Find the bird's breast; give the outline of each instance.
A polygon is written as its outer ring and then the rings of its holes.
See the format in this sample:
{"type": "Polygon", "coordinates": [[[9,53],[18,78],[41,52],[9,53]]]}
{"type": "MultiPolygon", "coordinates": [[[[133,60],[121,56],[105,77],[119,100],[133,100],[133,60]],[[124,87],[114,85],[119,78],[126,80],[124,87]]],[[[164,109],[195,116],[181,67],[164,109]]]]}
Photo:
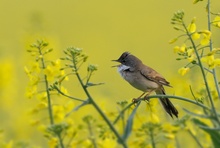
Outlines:
{"type": "Polygon", "coordinates": [[[118,71],[122,77],[134,87],[144,92],[154,89],[158,88],[159,86],[158,84],[152,81],[145,78],[140,72],[140,71],[136,70],[138,71],[129,71],[129,69],[130,67],[125,65],[121,65],[118,67],[118,71]]]}
{"type": "Polygon", "coordinates": [[[122,64],[123,65],[118,66],[118,71],[121,76],[125,79],[127,71],[128,71],[130,67],[122,64]]]}

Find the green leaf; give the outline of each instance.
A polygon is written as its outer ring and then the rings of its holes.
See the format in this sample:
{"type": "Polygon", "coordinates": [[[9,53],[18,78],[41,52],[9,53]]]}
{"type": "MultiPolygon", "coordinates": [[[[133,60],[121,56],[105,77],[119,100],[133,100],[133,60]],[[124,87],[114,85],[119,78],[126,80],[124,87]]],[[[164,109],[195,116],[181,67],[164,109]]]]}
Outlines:
{"type": "Polygon", "coordinates": [[[211,128],[206,124],[198,119],[194,118],[191,120],[196,124],[197,124],[199,128],[200,128],[204,131],[209,134],[212,140],[213,146],[213,147],[217,147],[215,148],[219,147],[220,143],[220,133],[218,129],[217,131],[214,127],[213,129],[211,128]]]}
{"type": "Polygon", "coordinates": [[[189,114],[189,115],[198,117],[203,118],[209,118],[210,120],[211,117],[203,114],[199,114],[192,112],[185,108],[182,109],[189,114]]]}
{"type": "Polygon", "coordinates": [[[141,102],[142,101],[139,101],[136,106],[133,110],[129,117],[127,121],[127,124],[125,128],[124,133],[122,136],[122,138],[125,142],[126,141],[130,134],[132,130],[134,116],[135,116],[137,109],[141,102]]]}
{"type": "Polygon", "coordinates": [[[88,82],[86,85],[86,87],[96,86],[106,84],[104,83],[94,83],[88,82]]]}
{"type": "Polygon", "coordinates": [[[83,103],[79,105],[74,108],[68,113],[67,113],[65,117],[68,117],[72,112],[76,111],[82,107],[86,105],[91,104],[90,100],[88,98],[85,102],[84,100],[83,103]]]}
{"type": "Polygon", "coordinates": [[[193,4],[195,4],[201,1],[204,1],[202,0],[194,0],[193,4]]]}

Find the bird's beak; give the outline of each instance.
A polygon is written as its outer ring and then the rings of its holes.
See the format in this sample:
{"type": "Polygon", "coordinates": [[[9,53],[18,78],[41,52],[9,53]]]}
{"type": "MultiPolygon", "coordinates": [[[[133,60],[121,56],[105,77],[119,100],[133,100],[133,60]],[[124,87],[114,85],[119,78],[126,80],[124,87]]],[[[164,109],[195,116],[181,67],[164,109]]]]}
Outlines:
{"type": "Polygon", "coordinates": [[[118,65],[115,65],[110,67],[118,67],[122,64],[118,65]]]}
{"type": "Polygon", "coordinates": [[[110,61],[119,62],[118,60],[117,60],[112,60],[110,61]]]}
{"type": "MultiPolygon", "coordinates": [[[[119,67],[121,64],[119,65],[115,65],[111,67],[119,67]]],[[[119,62],[118,60],[117,60],[112,60],[110,61],[119,62]]]]}

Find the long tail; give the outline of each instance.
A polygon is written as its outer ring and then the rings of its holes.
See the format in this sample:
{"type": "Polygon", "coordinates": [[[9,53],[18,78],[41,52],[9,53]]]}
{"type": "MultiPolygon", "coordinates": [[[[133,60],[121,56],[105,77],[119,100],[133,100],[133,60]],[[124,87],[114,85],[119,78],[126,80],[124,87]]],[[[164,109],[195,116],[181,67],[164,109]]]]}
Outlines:
{"type": "MultiPolygon", "coordinates": [[[[174,115],[178,118],[178,111],[177,110],[168,98],[160,98],[160,101],[163,107],[168,114],[173,118],[173,114],[174,115]]],[[[163,87],[162,86],[160,90],[159,88],[156,92],[156,94],[164,94],[165,96],[165,91],[163,87]]]]}

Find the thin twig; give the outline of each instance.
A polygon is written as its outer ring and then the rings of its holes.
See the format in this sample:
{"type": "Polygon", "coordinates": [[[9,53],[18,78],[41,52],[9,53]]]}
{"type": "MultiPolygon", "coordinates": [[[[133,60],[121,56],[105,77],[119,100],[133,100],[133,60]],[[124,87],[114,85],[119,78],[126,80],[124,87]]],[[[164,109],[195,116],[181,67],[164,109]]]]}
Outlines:
{"type": "Polygon", "coordinates": [[[87,88],[86,84],[85,86],[77,70],[76,64],[74,60],[72,61],[74,65],[76,70],[75,73],[76,71],[76,76],[78,80],[79,81],[81,86],[86,94],[88,98],[89,100],[90,98],[91,103],[98,112],[102,117],[108,125],[113,132],[117,138],[120,144],[122,144],[124,148],[127,148],[127,146],[125,142],[120,135],[113,125],[107,117],[102,111],[96,103],[90,94],[87,89],[87,88]]]}
{"type": "MultiPolygon", "coordinates": [[[[48,107],[49,116],[50,120],[50,124],[53,125],[54,123],[53,114],[51,101],[49,89],[49,84],[47,79],[47,75],[45,73],[44,76],[46,91],[47,95],[48,107]]],[[[38,50],[41,57],[42,55],[41,61],[42,65],[42,69],[46,69],[45,63],[44,60],[41,49],[41,45],[39,45],[38,50]]]]}

